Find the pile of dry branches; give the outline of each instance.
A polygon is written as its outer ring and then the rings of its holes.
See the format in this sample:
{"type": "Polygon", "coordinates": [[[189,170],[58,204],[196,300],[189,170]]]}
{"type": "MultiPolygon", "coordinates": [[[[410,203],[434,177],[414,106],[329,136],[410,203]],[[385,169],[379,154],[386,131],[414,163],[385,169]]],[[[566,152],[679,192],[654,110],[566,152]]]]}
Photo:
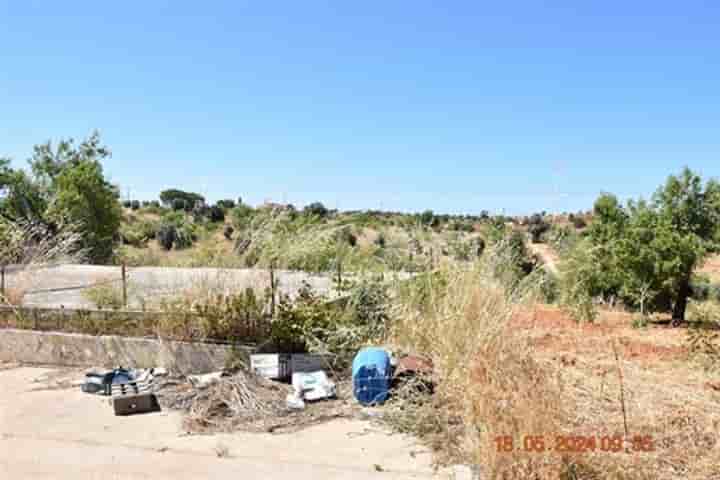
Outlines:
{"type": "Polygon", "coordinates": [[[213,431],[229,431],[237,428],[240,423],[247,423],[256,422],[279,416],[286,411],[285,398],[289,387],[268,381],[251,373],[239,371],[231,376],[223,377],[216,382],[204,389],[194,389],[189,393],[192,397],[187,408],[187,412],[184,425],[188,430],[200,432],[213,431]]]}

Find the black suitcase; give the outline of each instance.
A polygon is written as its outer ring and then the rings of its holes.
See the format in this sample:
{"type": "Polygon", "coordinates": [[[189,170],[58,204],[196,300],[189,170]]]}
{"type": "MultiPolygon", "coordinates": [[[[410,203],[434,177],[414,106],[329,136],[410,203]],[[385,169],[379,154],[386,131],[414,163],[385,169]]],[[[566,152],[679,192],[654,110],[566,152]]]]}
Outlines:
{"type": "Polygon", "coordinates": [[[138,394],[119,395],[112,398],[112,403],[115,415],[120,416],[161,411],[159,403],[154,393],[140,393],[138,394]]]}

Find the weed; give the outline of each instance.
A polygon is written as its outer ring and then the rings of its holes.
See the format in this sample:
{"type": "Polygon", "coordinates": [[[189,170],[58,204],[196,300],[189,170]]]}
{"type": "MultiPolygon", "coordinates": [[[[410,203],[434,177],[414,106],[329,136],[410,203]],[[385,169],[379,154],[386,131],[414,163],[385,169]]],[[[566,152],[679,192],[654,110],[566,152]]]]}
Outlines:
{"type": "Polygon", "coordinates": [[[97,308],[101,309],[110,308],[108,309],[118,310],[125,307],[122,290],[122,286],[119,282],[111,281],[105,281],[104,283],[93,286],[82,291],[82,295],[88,300],[94,304],[97,308]]]}

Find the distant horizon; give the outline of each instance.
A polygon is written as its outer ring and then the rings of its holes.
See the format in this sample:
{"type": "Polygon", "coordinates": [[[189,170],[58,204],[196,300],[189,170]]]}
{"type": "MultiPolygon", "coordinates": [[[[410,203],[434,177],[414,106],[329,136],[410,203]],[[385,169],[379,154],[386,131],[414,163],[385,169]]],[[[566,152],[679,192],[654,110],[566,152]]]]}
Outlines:
{"type": "MultiPolygon", "coordinates": [[[[473,209],[448,211],[439,210],[432,205],[417,208],[397,209],[382,203],[376,206],[338,207],[338,200],[342,202],[342,195],[325,192],[317,194],[305,192],[297,195],[303,199],[293,202],[294,192],[283,193],[279,197],[247,198],[241,191],[235,195],[213,195],[209,184],[192,186],[174,185],[166,185],[155,194],[142,191],[142,196],[135,196],[133,186],[118,184],[107,169],[107,164],[112,162],[112,156],[103,162],[103,168],[111,183],[119,188],[121,200],[160,201],[159,196],[161,191],[172,188],[201,194],[209,205],[224,199],[236,200],[240,197],[244,203],[255,208],[261,206],[265,203],[291,204],[296,207],[301,208],[314,202],[320,202],[328,208],[342,212],[355,211],[372,211],[393,212],[411,214],[431,210],[436,214],[461,215],[478,215],[485,210],[492,215],[527,216],[544,211],[549,214],[575,213],[591,211],[598,196],[604,193],[614,194],[623,204],[632,199],[649,199],[655,191],[665,180],[668,176],[678,174],[685,165],[676,171],[668,172],[657,185],[648,192],[640,193],[615,192],[609,189],[603,189],[595,194],[576,192],[554,194],[550,193],[531,195],[515,193],[506,193],[487,196],[497,200],[504,198],[524,198],[545,199],[550,203],[559,199],[570,197],[590,199],[586,206],[575,209],[564,209],[541,208],[524,211],[510,211],[505,208],[495,211],[489,208],[483,208],[479,203],[473,203],[473,209]],[[329,197],[331,201],[324,200],[329,197]]],[[[28,158],[21,159],[0,153],[0,158],[6,157],[10,159],[13,167],[29,170],[28,158]]],[[[61,140],[66,140],[72,137],[59,137],[50,140],[54,146],[61,140]]],[[[91,132],[85,136],[71,138],[77,143],[88,136],[91,132]]],[[[468,196],[477,199],[483,198],[483,194],[471,194],[468,196]]],[[[705,181],[718,176],[705,176],[700,172],[705,181]]],[[[32,151],[33,144],[29,146],[28,151],[32,151]]],[[[417,195],[424,192],[412,192],[417,195]]],[[[92,130],[102,133],[99,129],[92,130]]],[[[112,150],[112,145],[106,145],[112,150]]]]}
{"type": "Polygon", "coordinates": [[[484,4],[460,1],[449,4],[366,2],[360,4],[223,2],[131,2],[98,5],[21,2],[0,2],[4,76],[0,80],[0,100],[4,115],[0,137],[0,156],[12,157],[14,166],[24,166],[34,144],[71,137],[79,141],[98,128],[114,155],[103,166],[111,180],[137,199],[153,199],[166,187],[197,191],[212,201],[240,196],[253,205],[269,199],[303,205],[316,201],[341,210],[433,211],[476,214],[483,210],[510,215],[587,210],[601,192],[612,192],[622,199],[649,197],[665,179],[687,165],[706,178],[720,176],[720,35],[720,6],[698,2],[660,4],[643,0],[637,2],[484,4]]]}

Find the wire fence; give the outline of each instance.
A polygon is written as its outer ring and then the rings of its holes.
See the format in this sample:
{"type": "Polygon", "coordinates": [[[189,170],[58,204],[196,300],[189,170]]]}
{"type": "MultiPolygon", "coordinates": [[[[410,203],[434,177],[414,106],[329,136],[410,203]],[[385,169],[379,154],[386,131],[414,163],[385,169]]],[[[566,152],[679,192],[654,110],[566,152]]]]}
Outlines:
{"type": "Polygon", "coordinates": [[[260,343],[270,337],[272,318],[266,315],[218,318],[212,315],[203,315],[193,312],[152,312],[117,310],[95,310],[56,308],[26,307],[0,306],[0,328],[96,335],[112,335],[132,337],[158,338],[167,340],[217,343],[260,343]]]}
{"type": "Polygon", "coordinates": [[[150,310],[129,309],[128,288],[128,278],[132,269],[121,263],[118,277],[59,287],[27,289],[23,291],[23,295],[77,291],[110,284],[119,284],[122,294],[122,304],[113,308],[68,308],[64,306],[44,306],[16,304],[10,301],[9,280],[20,272],[28,273],[62,265],[39,265],[0,265],[0,328],[11,328],[29,330],[98,335],[112,335],[159,338],[180,341],[196,341],[218,343],[250,343],[263,341],[269,337],[271,322],[276,310],[278,281],[274,267],[268,271],[266,292],[270,293],[266,303],[259,309],[232,310],[228,311],[208,309],[181,308],[150,310]]]}

